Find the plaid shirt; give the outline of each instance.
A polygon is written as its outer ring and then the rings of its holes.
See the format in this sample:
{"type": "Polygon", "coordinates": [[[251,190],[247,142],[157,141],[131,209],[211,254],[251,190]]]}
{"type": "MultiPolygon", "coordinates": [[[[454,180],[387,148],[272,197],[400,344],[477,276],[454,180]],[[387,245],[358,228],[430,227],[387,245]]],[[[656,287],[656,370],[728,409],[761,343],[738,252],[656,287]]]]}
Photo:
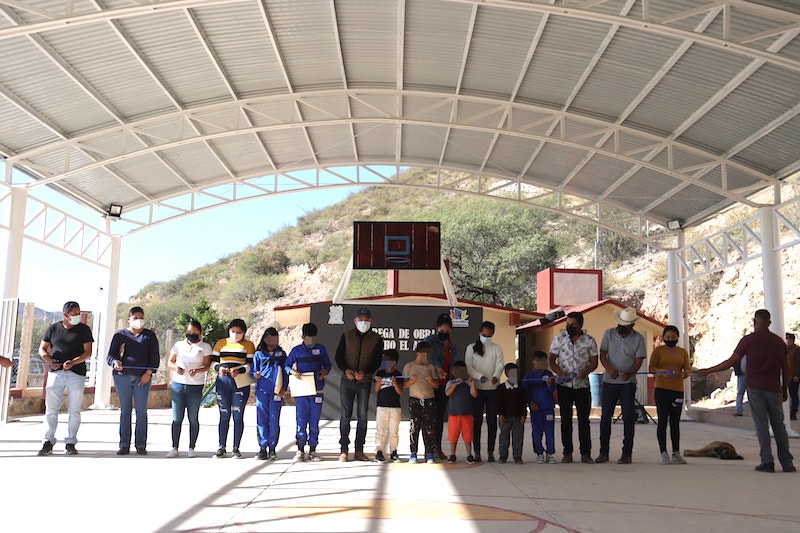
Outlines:
{"type": "MultiPolygon", "coordinates": [[[[598,357],[598,348],[595,339],[584,331],[574,344],[566,331],[562,331],[553,340],[549,352],[556,355],[558,365],[565,373],[575,375],[581,373],[589,367],[591,357],[598,357]]],[[[589,388],[589,379],[573,379],[569,381],[559,380],[557,385],[575,389],[589,388]]]]}

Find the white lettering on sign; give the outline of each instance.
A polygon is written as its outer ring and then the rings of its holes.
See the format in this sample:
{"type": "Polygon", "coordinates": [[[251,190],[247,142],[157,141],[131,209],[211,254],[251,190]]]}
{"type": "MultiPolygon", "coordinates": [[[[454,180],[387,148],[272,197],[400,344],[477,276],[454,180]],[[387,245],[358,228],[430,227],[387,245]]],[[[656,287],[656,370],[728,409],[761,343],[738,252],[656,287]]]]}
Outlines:
{"type": "Polygon", "coordinates": [[[372,328],[375,332],[382,336],[385,339],[393,339],[395,338],[394,331],[392,328],[372,328]]]}
{"type": "Polygon", "coordinates": [[[408,339],[410,336],[410,329],[404,328],[399,328],[398,331],[398,338],[401,339],[408,339]]]}
{"type": "Polygon", "coordinates": [[[415,329],[413,333],[414,335],[414,339],[421,340],[434,333],[434,329],[415,329]]]}
{"type": "Polygon", "coordinates": [[[400,340],[399,343],[399,350],[402,351],[409,351],[410,349],[408,340],[400,340]]]}

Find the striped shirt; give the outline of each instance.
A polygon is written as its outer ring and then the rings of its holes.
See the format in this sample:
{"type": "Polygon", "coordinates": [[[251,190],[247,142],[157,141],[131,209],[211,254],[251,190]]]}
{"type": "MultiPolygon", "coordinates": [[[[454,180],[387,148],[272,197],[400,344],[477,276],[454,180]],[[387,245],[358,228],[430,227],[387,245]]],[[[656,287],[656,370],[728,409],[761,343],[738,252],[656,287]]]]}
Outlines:
{"type": "Polygon", "coordinates": [[[227,338],[218,341],[215,345],[212,352],[212,361],[223,367],[230,368],[242,365],[246,365],[246,371],[250,372],[253,361],[253,356],[256,350],[252,342],[248,340],[244,340],[240,343],[233,343],[227,338]]]}

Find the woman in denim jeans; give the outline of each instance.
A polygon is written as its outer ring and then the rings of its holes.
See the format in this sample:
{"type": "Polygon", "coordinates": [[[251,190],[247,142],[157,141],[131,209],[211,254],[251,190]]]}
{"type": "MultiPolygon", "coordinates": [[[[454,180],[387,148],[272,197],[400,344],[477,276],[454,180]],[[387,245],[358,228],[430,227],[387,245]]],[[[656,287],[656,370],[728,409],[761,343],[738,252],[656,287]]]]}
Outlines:
{"type": "Polygon", "coordinates": [[[177,457],[182,424],[185,413],[188,417],[190,432],[188,458],[195,457],[195,446],[199,432],[199,411],[206,374],[210,367],[212,349],[210,345],[202,340],[203,332],[201,324],[195,320],[190,320],[186,328],[186,338],[175,343],[171,350],[168,365],[173,372],[172,376],[171,391],[173,422],[172,420],[172,449],[165,457],[172,458],[177,457]]]}

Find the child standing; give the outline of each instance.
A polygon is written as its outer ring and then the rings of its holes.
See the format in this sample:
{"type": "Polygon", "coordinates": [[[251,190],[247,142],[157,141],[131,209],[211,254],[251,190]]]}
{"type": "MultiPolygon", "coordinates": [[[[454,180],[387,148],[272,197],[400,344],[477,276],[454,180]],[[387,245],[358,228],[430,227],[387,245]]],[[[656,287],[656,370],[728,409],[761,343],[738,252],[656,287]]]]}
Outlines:
{"type": "Polygon", "coordinates": [[[400,398],[403,388],[401,374],[395,367],[400,354],[394,349],[383,351],[381,368],[376,373],[374,380],[374,390],[377,394],[376,403],[376,434],[375,438],[376,450],[375,459],[380,462],[386,461],[384,450],[390,451],[389,460],[393,462],[398,460],[397,448],[399,439],[398,434],[401,417],[401,409],[400,398]]]}
{"type": "Polygon", "coordinates": [[[319,432],[319,421],[322,413],[324,380],[331,368],[331,362],[325,346],[316,342],[317,328],[313,322],[302,325],[302,344],[295,346],[291,351],[285,363],[285,370],[299,379],[305,373],[313,373],[316,387],[316,395],[294,397],[296,405],[296,441],[298,449],[293,458],[297,461],[305,461],[306,457],[304,452],[305,444],[309,445],[308,461],[320,461],[321,459],[316,450],[319,432]]]}
{"type": "Polygon", "coordinates": [[[524,378],[524,386],[531,414],[532,436],[534,450],[537,455],[537,463],[556,463],[554,456],[555,451],[554,444],[554,403],[553,393],[555,386],[553,375],[547,368],[547,354],[542,351],[537,351],[533,354],[532,363],[532,370],[527,373],[524,378]],[[542,437],[544,433],[546,448],[542,446],[542,437]]]}
{"type": "Polygon", "coordinates": [[[448,437],[451,453],[448,459],[448,463],[455,463],[457,442],[460,434],[463,440],[467,454],[466,462],[472,464],[476,462],[472,453],[472,444],[474,436],[474,418],[472,412],[472,399],[479,397],[474,379],[468,377],[468,370],[464,361],[457,361],[453,364],[452,373],[452,378],[446,385],[445,395],[449,398],[448,437]]]}
{"type": "Polygon", "coordinates": [[[280,428],[280,413],[288,380],[284,366],[287,358],[286,354],[278,344],[278,332],[276,328],[270,326],[265,331],[257,347],[253,362],[253,376],[255,380],[255,389],[257,416],[257,434],[260,450],[256,456],[258,460],[277,459],[276,449],[280,428]]]}
{"type": "Polygon", "coordinates": [[[409,463],[417,463],[417,457],[420,429],[422,433],[427,463],[434,463],[435,415],[435,390],[439,384],[438,374],[433,365],[428,362],[432,346],[423,340],[416,344],[416,359],[404,366],[403,375],[408,377],[404,383],[404,387],[409,389],[410,443],[410,452],[409,463]]]}
{"type": "Polygon", "coordinates": [[[496,388],[496,400],[500,431],[499,442],[499,455],[498,462],[503,463],[507,462],[509,445],[511,443],[514,462],[518,464],[523,464],[522,458],[524,431],[524,425],[527,413],[525,395],[524,391],[518,386],[518,366],[512,362],[505,365],[504,370],[507,380],[496,388]]]}

